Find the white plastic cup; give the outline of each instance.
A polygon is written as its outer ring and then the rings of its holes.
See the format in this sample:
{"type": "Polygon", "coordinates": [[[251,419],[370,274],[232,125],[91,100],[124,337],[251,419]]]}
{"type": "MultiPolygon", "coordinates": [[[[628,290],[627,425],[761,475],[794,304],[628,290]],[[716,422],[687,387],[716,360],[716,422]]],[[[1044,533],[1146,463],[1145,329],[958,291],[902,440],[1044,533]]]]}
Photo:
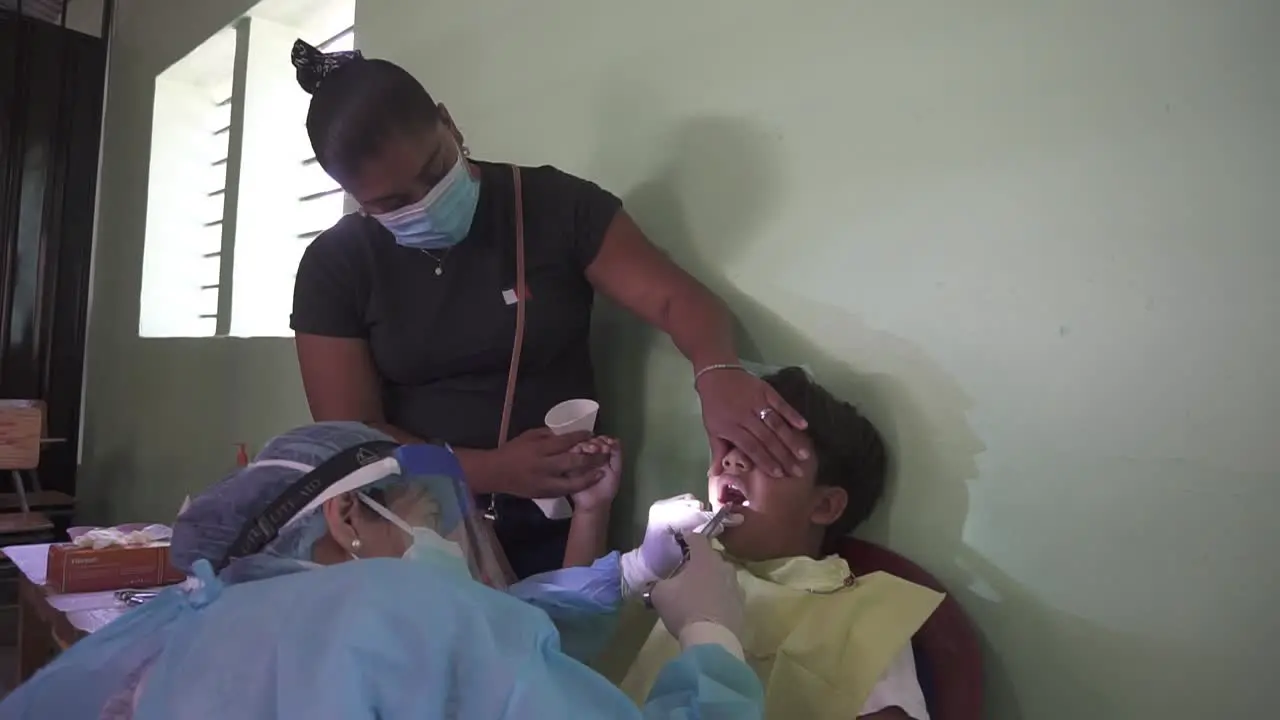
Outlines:
{"type": "MultiPolygon", "coordinates": [[[[558,436],[580,431],[593,432],[600,405],[595,401],[587,399],[573,399],[558,404],[547,413],[544,419],[545,425],[558,436]]],[[[566,498],[541,498],[533,500],[547,518],[555,520],[572,517],[572,507],[566,498]]]]}
{"type": "Polygon", "coordinates": [[[596,401],[587,399],[572,399],[560,403],[547,412],[544,423],[558,436],[580,431],[593,432],[599,409],[599,405],[596,401]]]}

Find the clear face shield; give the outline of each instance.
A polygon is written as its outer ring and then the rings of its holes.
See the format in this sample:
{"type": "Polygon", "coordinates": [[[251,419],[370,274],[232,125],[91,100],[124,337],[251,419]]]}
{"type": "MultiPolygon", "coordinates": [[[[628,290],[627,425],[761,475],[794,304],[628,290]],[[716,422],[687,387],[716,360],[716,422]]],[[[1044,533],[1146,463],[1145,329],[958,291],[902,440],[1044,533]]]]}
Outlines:
{"type": "Polygon", "coordinates": [[[414,487],[424,489],[428,508],[424,525],[410,527],[416,546],[421,544],[419,529],[427,529],[458,548],[458,555],[467,563],[473,579],[496,589],[504,589],[514,581],[514,576],[490,526],[483,518],[474,503],[474,497],[465,482],[460,464],[450,448],[430,444],[402,445],[394,455],[403,479],[414,487]]]}
{"type": "Polygon", "coordinates": [[[430,444],[403,445],[387,442],[370,442],[342,451],[315,469],[310,469],[257,518],[243,529],[223,563],[260,552],[286,527],[320,508],[327,500],[355,491],[364,503],[413,537],[411,551],[421,552],[429,546],[463,560],[474,579],[496,589],[504,589],[514,581],[514,576],[489,525],[478,512],[456,456],[448,447],[430,444]],[[399,476],[414,506],[421,508],[421,512],[401,518],[360,491],[392,475],[399,476]]]}

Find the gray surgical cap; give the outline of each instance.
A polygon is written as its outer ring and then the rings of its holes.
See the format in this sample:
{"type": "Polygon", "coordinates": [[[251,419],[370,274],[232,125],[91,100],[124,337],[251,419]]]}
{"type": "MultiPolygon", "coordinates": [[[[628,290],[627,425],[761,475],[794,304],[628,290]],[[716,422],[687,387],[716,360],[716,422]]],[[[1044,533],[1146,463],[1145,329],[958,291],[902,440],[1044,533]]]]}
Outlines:
{"type": "MultiPolygon", "coordinates": [[[[173,567],[189,574],[196,560],[206,559],[216,567],[247,523],[256,518],[289,487],[306,473],[301,469],[274,465],[256,466],[252,463],[215,484],[193,499],[175,521],[170,551],[173,567]]],[[[312,467],[318,466],[345,449],[370,441],[392,441],[390,437],[361,423],[349,422],[324,422],[298,428],[272,439],[254,459],[254,463],[269,460],[286,461],[312,467]]]]}

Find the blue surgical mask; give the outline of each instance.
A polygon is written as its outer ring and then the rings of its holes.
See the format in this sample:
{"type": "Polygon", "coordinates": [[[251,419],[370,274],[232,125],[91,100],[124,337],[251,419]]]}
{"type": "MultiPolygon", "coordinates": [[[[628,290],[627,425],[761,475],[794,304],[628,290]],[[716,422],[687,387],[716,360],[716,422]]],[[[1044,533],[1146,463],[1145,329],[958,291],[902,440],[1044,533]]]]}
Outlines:
{"type": "Polygon", "coordinates": [[[398,244],[415,249],[440,250],[455,246],[468,236],[478,202],[480,187],[479,181],[471,175],[469,165],[463,154],[459,151],[457,163],[436,186],[420,200],[396,211],[371,215],[394,236],[398,244]]]}

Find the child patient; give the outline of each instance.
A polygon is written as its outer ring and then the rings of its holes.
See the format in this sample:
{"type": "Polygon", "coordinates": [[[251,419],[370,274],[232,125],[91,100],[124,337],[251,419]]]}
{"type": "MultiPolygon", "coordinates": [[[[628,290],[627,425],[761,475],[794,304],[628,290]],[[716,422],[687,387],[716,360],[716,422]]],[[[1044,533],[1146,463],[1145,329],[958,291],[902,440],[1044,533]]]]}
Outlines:
{"type": "MultiPolygon", "coordinates": [[[[911,638],[943,599],[938,593],[881,572],[854,579],[845,561],[834,554],[841,539],[867,518],[884,490],[887,454],[878,432],[853,406],[834,397],[799,368],[787,368],[765,380],[808,421],[806,444],[810,452],[800,477],[775,478],[755,468],[743,453],[731,451],[708,480],[711,504],[740,503],[743,522],[719,536],[725,553],[736,563],[746,597],[745,657],[766,688],[766,717],[771,719],[928,718],[911,648],[911,638]]],[[[679,644],[656,622],[630,663],[619,685],[632,697],[643,700],[664,663],[679,654],[679,644]]]]}

